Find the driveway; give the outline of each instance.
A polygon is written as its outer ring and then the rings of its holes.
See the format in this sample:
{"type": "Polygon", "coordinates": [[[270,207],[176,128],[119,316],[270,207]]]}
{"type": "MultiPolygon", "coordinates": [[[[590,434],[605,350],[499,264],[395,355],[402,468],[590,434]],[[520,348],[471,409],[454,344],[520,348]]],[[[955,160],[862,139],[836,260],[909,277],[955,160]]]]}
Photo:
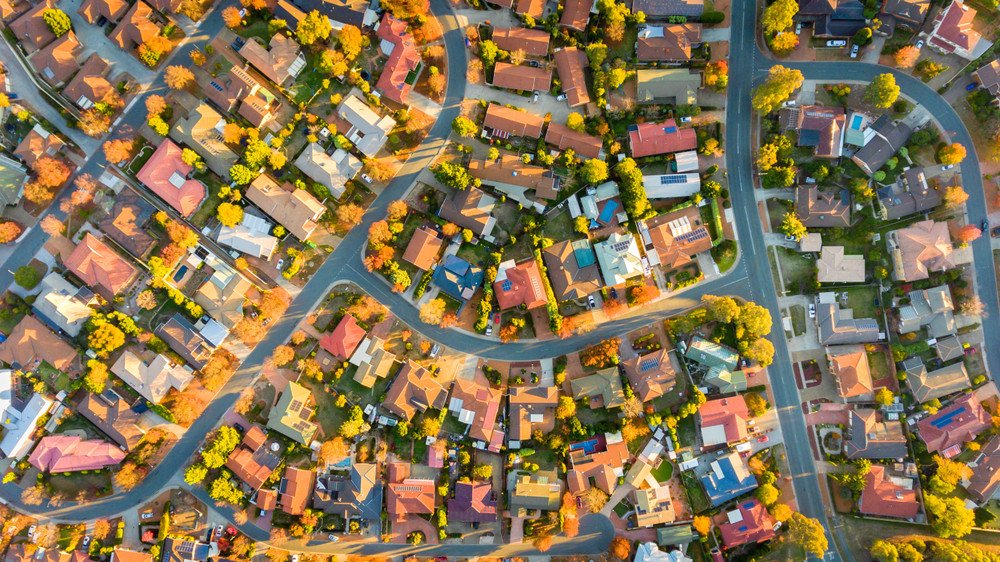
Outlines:
{"type": "Polygon", "coordinates": [[[148,86],[156,76],[156,72],[150,69],[129,53],[121,49],[110,40],[105,34],[105,28],[114,25],[110,22],[104,27],[99,27],[85,21],[77,12],[81,5],[83,0],[60,0],[56,5],[69,16],[73,24],[73,29],[78,39],[86,49],[84,58],[89,57],[91,53],[95,52],[112,64],[112,69],[109,76],[114,77],[119,73],[124,71],[130,74],[144,87],[148,86]]]}
{"type": "Polygon", "coordinates": [[[487,100],[524,109],[529,113],[544,117],[548,113],[552,114],[551,122],[565,125],[568,114],[580,111],[569,108],[566,101],[557,101],[555,97],[547,92],[542,92],[537,104],[531,102],[531,98],[521,96],[510,92],[499,90],[480,84],[467,84],[465,97],[469,99],[487,100]]]}

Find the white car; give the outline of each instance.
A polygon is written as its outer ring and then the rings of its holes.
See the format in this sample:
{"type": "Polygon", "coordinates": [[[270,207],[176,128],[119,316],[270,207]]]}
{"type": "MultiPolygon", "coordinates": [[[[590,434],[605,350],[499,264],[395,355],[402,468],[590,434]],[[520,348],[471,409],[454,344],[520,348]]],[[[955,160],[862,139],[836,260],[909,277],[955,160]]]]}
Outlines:
{"type": "Polygon", "coordinates": [[[680,122],[683,123],[688,123],[692,121],[692,117],[688,116],[684,117],[681,117],[680,122]]]}
{"type": "Polygon", "coordinates": [[[221,537],[223,532],[223,525],[218,525],[216,529],[215,528],[215,533],[216,537],[221,537]]]}
{"type": "Polygon", "coordinates": [[[918,51],[922,48],[924,44],[924,40],[922,39],[920,39],[915,45],[915,46],[918,51]]]}
{"type": "Polygon", "coordinates": [[[31,525],[28,531],[28,535],[29,537],[33,537],[35,533],[36,529],[36,525],[31,525]]]}
{"type": "Polygon", "coordinates": [[[141,515],[141,519],[151,519],[153,516],[153,514],[149,512],[145,513],[142,513],[141,515]]]}
{"type": "Polygon", "coordinates": [[[859,46],[856,44],[852,46],[852,47],[850,55],[850,58],[857,58],[859,51],[859,46]]]}
{"type": "Polygon", "coordinates": [[[534,91],[532,98],[532,103],[533,103],[537,104],[539,99],[540,94],[539,91],[534,91]]]}
{"type": "Polygon", "coordinates": [[[487,336],[491,336],[493,331],[493,324],[488,322],[485,332],[486,337],[487,336]]]}
{"type": "Polygon", "coordinates": [[[563,101],[567,100],[568,96],[567,94],[563,93],[556,97],[557,101],[563,101]]]}
{"type": "Polygon", "coordinates": [[[300,558],[299,554],[295,554],[290,557],[291,562],[299,562],[299,558],[300,558]]]}
{"type": "Polygon", "coordinates": [[[86,535],[83,539],[82,544],[83,549],[87,549],[89,546],[91,541],[91,537],[86,535]]]}
{"type": "Polygon", "coordinates": [[[831,48],[838,47],[844,47],[848,44],[846,40],[827,40],[826,46],[831,48]]]}
{"type": "Polygon", "coordinates": [[[795,30],[795,34],[798,35],[801,33],[802,27],[802,23],[798,23],[796,26],[795,30]]]}
{"type": "Polygon", "coordinates": [[[955,166],[954,164],[950,164],[948,165],[942,166],[942,170],[949,170],[954,168],[955,166]]]}
{"type": "Polygon", "coordinates": [[[810,319],[814,319],[816,316],[816,308],[815,304],[809,304],[809,315],[810,319]]]}
{"type": "Polygon", "coordinates": [[[369,176],[366,174],[362,174],[362,176],[361,176],[364,181],[370,184],[373,183],[373,179],[369,176]]]}
{"type": "Polygon", "coordinates": [[[784,238],[785,241],[794,242],[795,240],[796,242],[795,237],[786,234],[784,238]]]}
{"type": "Polygon", "coordinates": [[[332,534],[331,533],[328,537],[331,542],[337,542],[339,539],[340,538],[332,534]]]}
{"type": "Polygon", "coordinates": [[[595,309],[596,307],[596,302],[592,294],[591,296],[588,296],[588,302],[590,309],[595,309]]]}
{"type": "Polygon", "coordinates": [[[282,258],[278,260],[276,267],[280,273],[281,269],[282,270],[284,263],[284,259],[282,258]]]}

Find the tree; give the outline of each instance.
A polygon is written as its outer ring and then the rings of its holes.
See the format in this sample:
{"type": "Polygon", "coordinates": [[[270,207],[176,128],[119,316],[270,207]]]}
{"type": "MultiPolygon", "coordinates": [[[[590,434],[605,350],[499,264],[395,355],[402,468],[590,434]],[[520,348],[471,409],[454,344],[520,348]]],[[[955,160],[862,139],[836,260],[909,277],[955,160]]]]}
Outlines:
{"type": "Polygon", "coordinates": [[[272,361],[275,366],[284,366],[291,362],[295,357],[295,353],[292,347],[285,345],[280,345],[275,347],[271,356],[272,361]]]}
{"type": "Polygon", "coordinates": [[[712,295],[702,295],[702,303],[706,305],[707,309],[715,320],[725,323],[730,323],[736,321],[739,317],[741,310],[739,305],[735,300],[730,297],[720,297],[712,295]]]}
{"type": "Polygon", "coordinates": [[[420,308],[419,317],[424,323],[437,325],[440,324],[443,317],[446,306],[445,300],[438,298],[429,301],[420,308]]]}
{"type": "Polygon", "coordinates": [[[922,551],[913,546],[913,543],[904,543],[898,546],[898,550],[900,558],[903,562],[923,562],[924,557],[923,556],[922,551]]]}
{"type": "Polygon", "coordinates": [[[822,525],[815,519],[810,519],[798,512],[794,512],[789,520],[790,534],[791,540],[805,550],[806,554],[810,554],[818,558],[822,558],[828,547],[828,542],[822,525]]]}
{"type": "Polygon", "coordinates": [[[582,494],[582,505],[592,513],[599,513],[607,503],[608,497],[606,493],[597,487],[592,487],[582,494]]]}
{"type": "Polygon", "coordinates": [[[348,203],[337,208],[336,214],[338,221],[347,226],[352,227],[361,223],[364,215],[364,209],[353,203],[348,203]]]}
{"type": "Polygon", "coordinates": [[[763,28],[765,35],[772,35],[782,31],[793,25],[793,16],[799,11],[798,3],[794,0],[778,0],[769,5],[765,9],[761,19],[761,24],[763,28]]]}
{"type": "Polygon", "coordinates": [[[103,150],[108,161],[114,163],[122,163],[130,157],[133,144],[130,140],[120,139],[106,141],[103,145],[103,150]]]}
{"type": "Polygon", "coordinates": [[[207,477],[208,470],[202,463],[191,464],[184,472],[184,479],[187,484],[194,486],[202,482],[207,477]]]}
{"type": "Polygon", "coordinates": [[[897,51],[894,57],[895,63],[897,67],[903,69],[912,68],[916,63],[919,57],[919,52],[914,45],[906,45],[897,51]]]}
{"type": "Polygon", "coordinates": [[[190,57],[192,61],[196,66],[200,66],[204,65],[207,61],[206,55],[199,49],[190,52],[190,57]]]}
{"type": "Polygon", "coordinates": [[[463,166],[449,162],[442,162],[433,170],[434,176],[437,180],[446,185],[454,188],[464,190],[470,185],[479,185],[480,181],[472,177],[467,170],[463,166]]]}
{"type": "Polygon", "coordinates": [[[709,180],[702,182],[701,191],[702,196],[709,199],[717,197],[721,195],[721,185],[717,182],[713,180],[709,180]]]}
{"type": "Polygon", "coordinates": [[[238,205],[227,202],[223,202],[218,206],[217,213],[218,218],[223,225],[233,228],[242,222],[244,213],[243,208],[238,205]]]}
{"type": "Polygon", "coordinates": [[[870,554],[881,562],[898,562],[898,551],[896,546],[892,543],[879,539],[874,542],[870,550],[870,554]]]}
{"type": "Polygon", "coordinates": [[[229,173],[231,178],[239,185],[248,185],[254,181],[258,175],[257,172],[241,164],[236,164],[231,167],[229,173]]]}
{"type": "Polygon", "coordinates": [[[302,45],[307,46],[312,44],[318,40],[326,40],[329,36],[332,30],[332,26],[329,19],[318,11],[314,10],[305,16],[298,24],[296,31],[298,42],[302,45]]]}
{"type": "Polygon", "coordinates": [[[585,52],[588,58],[592,70],[599,70],[607,55],[608,47],[602,42],[598,41],[590,44],[585,47],[585,52]]]}
{"type": "Polygon", "coordinates": [[[574,516],[565,518],[563,524],[563,532],[567,538],[571,538],[577,536],[579,533],[580,522],[575,516],[574,512],[574,516]]]}
{"type": "Polygon", "coordinates": [[[18,238],[23,231],[23,229],[16,223],[8,221],[0,223],[0,244],[4,244],[12,242],[18,238]]]}
{"type": "Polygon", "coordinates": [[[981,317],[986,317],[987,313],[984,304],[978,296],[974,295],[962,299],[959,304],[959,311],[962,315],[981,317]]]}
{"type": "Polygon", "coordinates": [[[972,510],[966,508],[963,501],[959,497],[940,498],[933,494],[924,494],[925,506],[928,512],[932,517],[932,527],[938,535],[945,539],[953,537],[960,538],[971,533],[975,520],[975,516],[972,510]]]}
{"type": "Polygon", "coordinates": [[[703,537],[707,537],[711,529],[711,518],[707,516],[695,516],[692,525],[695,530],[703,537]]]}
{"type": "Polygon", "coordinates": [[[36,269],[27,265],[19,267],[14,274],[14,281],[20,286],[26,289],[30,290],[37,286],[40,281],[40,275],[36,269]]]}
{"type": "Polygon", "coordinates": [[[865,46],[872,42],[872,32],[871,28],[863,27],[856,32],[852,39],[852,43],[858,46],[865,46]]]}
{"type": "Polygon", "coordinates": [[[591,184],[596,184],[602,182],[608,178],[608,169],[605,161],[596,159],[589,159],[582,167],[580,171],[582,179],[591,184]]]}
{"type": "Polygon", "coordinates": [[[580,113],[572,112],[567,117],[567,121],[566,125],[571,129],[582,132],[585,131],[585,122],[583,117],[580,113]]]}
{"type": "Polygon", "coordinates": [[[632,287],[629,291],[629,296],[632,300],[633,306],[644,306],[652,301],[659,296],[659,291],[657,287],[653,285],[644,284],[642,285],[632,287]]]}
{"type": "Polygon", "coordinates": [[[580,215],[574,219],[573,223],[574,227],[574,231],[580,234],[585,235],[589,232],[589,228],[590,222],[585,215],[580,215]]]}
{"type": "Polygon", "coordinates": [[[466,137],[474,137],[478,130],[477,125],[469,119],[463,116],[457,116],[452,123],[452,128],[459,136],[466,137]]]}
{"type": "Polygon", "coordinates": [[[776,504],[770,508],[770,513],[776,521],[785,522],[791,517],[792,513],[791,509],[787,504],[776,504]]]}
{"type": "Polygon", "coordinates": [[[651,208],[644,186],[642,172],[632,158],[625,158],[614,169],[619,178],[620,197],[626,211],[630,217],[636,218],[645,217],[651,208]]]}
{"type": "Polygon", "coordinates": [[[205,166],[200,155],[192,149],[184,148],[182,152],[182,161],[198,170],[202,170],[205,166]]]}
{"type": "Polygon", "coordinates": [[[245,130],[239,125],[235,123],[227,123],[223,129],[223,141],[230,144],[239,144],[245,134],[245,130]]]}
{"type": "Polygon", "coordinates": [[[933,460],[937,466],[937,471],[930,481],[933,489],[935,478],[939,483],[950,487],[945,491],[939,492],[935,489],[935,493],[942,495],[950,494],[954,487],[958,485],[962,480],[971,476],[972,472],[968,466],[961,462],[944,458],[939,455],[934,455],[933,460]]]}
{"type": "Polygon", "coordinates": [[[233,29],[237,27],[241,24],[242,20],[239,10],[234,6],[227,6],[222,12],[223,21],[228,28],[233,29]]]}
{"type": "Polygon", "coordinates": [[[383,182],[388,182],[393,176],[396,170],[388,162],[367,158],[365,161],[365,171],[374,181],[383,182]]]}
{"type": "Polygon", "coordinates": [[[369,240],[369,244],[374,248],[379,248],[389,242],[393,235],[386,220],[377,221],[370,226],[368,234],[369,240]]]}
{"type": "Polygon", "coordinates": [[[760,338],[750,342],[740,341],[739,346],[741,354],[748,359],[756,362],[765,367],[769,366],[773,362],[774,350],[773,344],[767,339],[760,338]]]}
{"type": "Polygon", "coordinates": [[[753,392],[745,395],[745,400],[749,413],[754,417],[759,417],[765,414],[768,408],[768,403],[759,393],[753,392]]]}
{"type": "Polygon", "coordinates": [[[348,60],[352,60],[360,53],[363,48],[363,36],[360,30],[356,26],[350,25],[345,25],[340,32],[339,40],[341,48],[348,60]]]}
{"type": "Polygon", "coordinates": [[[711,87],[718,91],[724,90],[728,84],[728,63],[725,61],[720,61],[708,65],[705,69],[704,74],[704,78],[706,86],[711,87]]]}
{"type": "Polygon", "coordinates": [[[72,27],[72,23],[68,15],[60,9],[45,9],[42,14],[43,20],[52,32],[57,38],[62,36],[71,31],[72,27]]]}
{"type": "Polygon", "coordinates": [[[967,244],[979,238],[982,234],[982,230],[980,230],[978,226],[971,224],[964,226],[957,231],[955,236],[961,243],[967,244]]]}
{"type": "Polygon", "coordinates": [[[138,485],[145,473],[145,469],[137,467],[135,463],[131,462],[125,462],[118,471],[114,474],[113,479],[114,485],[121,490],[128,491],[138,485]]]}
{"type": "Polygon", "coordinates": [[[105,358],[112,352],[124,345],[125,341],[125,334],[116,326],[110,323],[106,323],[101,325],[91,332],[88,338],[88,346],[100,357],[105,358]]]}
{"type": "Polygon", "coordinates": [[[966,156],[966,149],[961,143],[953,143],[943,147],[938,151],[937,155],[942,164],[949,165],[959,164],[966,156]]]}
{"type": "Polygon", "coordinates": [[[387,209],[387,217],[389,221],[394,222],[400,221],[406,217],[409,211],[409,208],[407,204],[404,200],[396,200],[389,203],[387,209]]]}
{"type": "Polygon", "coordinates": [[[790,212],[786,212],[780,225],[779,230],[783,233],[794,238],[797,241],[801,241],[807,233],[806,227],[802,223],[800,219],[794,214],[790,212]]]}
{"type": "Polygon", "coordinates": [[[865,89],[863,100],[877,108],[886,109],[890,107],[897,99],[901,90],[896,84],[894,76],[888,73],[876,75],[865,89]]]}
{"type": "Polygon", "coordinates": [[[496,60],[507,56],[507,53],[499,48],[493,41],[489,40],[479,42],[479,51],[480,59],[486,69],[491,69],[495,64],[496,60]]]}
{"type": "Polygon", "coordinates": [[[969,197],[968,195],[960,185],[946,186],[943,198],[946,208],[950,210],[958,209],[965,204],[969,197]]]}
{"type": "Polygon", "coordinates": [[[625,400],[622,409],[624,416],[629,419],[639,418],[643,412],[643,401],[638,397],[633,395],[625,400]]]}
{"type": "Polygon", "coordinates": [[[623,537],[616,536],[612,540],[609,546],[609,553],[619,560],[627,560],[631,550],[631,544],[629,540],[623,537]]]}
{"type": "Polygon", "coordinates": [[[167,86],[174,90],[180,90],[184,88],[194,80],[194,75],[190,70],[182,66],[176,65],[171,65],[166,68],[164,75],[164,79],[167,86]]]}
{"type": "Polygon", "coordinates": [[[350,453],[350,447],[347,441],[341,437],[336,437],[323,443],[319,452],[319,457],[322,462],[329,463],[336,462],[347,457],[350,453]]]}
{"type": "Polygon", "coordinates": [[[63,233],[64,227],[63,223],[53,215],[49,214],[44,217],[41,222],[40,225],[43,231],[47,234],[52,237],[61,235],[63,233]]]}
{"type": "Polygon", "coordinates": [[[796,48],[799,44],[799,36],[789,31],[782,31],[773,37],[769,42],[769,47],[779,56],[788,54],[796,48]]]}
{"type": "MultiPolygon", "coordinates": [[[[802,85],[803,77],[800,71],[786,68],[779,65],[776,65],[770,68],[768,77],[765,82],[754,89],[752,95],[752,107],[763,114],[769,113],[790,97],[790,95],[802,85]]],[[[794,4],[794,0],[783,0],[788,1],[794,4]]]]}
{"type": "Polygon", "coordinates": [[[714,138],[707,138],[703,143],[699,151],[701,154],[709,156],[716,156],[719,152],[719,141],[714,138]]]}
{"type": "Polygon", "coordinates": [[[546,530],[540,531],[534,538],[532,542],[533,546],[540,552],[545,552],[550,549],[553,540],[551,535],[546,528],[546,530]]]}
{"type": "Polygon", "coordinates": [[[478,464],[473,470],[473,476],[480,480],[487,480],[491,479],[492,475],[492,465],[483,463],[484,464],[478,464]]]}
{"type": "Polygon", "coordinates": [[[572,397],[566,396],[560,396],[557,407],[555,411],[555,415],[557,419],[565,419],[573,417],[576,415],[576,405],[572,397]]]}
{"type": "Polygon", "coordinates": [[[443,92],[446,86],[446,77],[442,74],[431,75],[428,79],[428,84],[432,92],[440,94],[442,92],[443,92]]]}
{"type": "Polygon", "coordinates": [[[71,172],[68,166],[63,162],[50,157],[42,157],[35,161],[32,170],[36,175],[36,181],[47,188],[55,188],[63,185],[69,177],[71,172]]]}
{"type": "Polygon", "coordinates": [[[889,405],[893,403],[895,399],[894,394],[886,387],[882,387],[876,394],[875,399],[877,403],[885,405],[889,405]]]}

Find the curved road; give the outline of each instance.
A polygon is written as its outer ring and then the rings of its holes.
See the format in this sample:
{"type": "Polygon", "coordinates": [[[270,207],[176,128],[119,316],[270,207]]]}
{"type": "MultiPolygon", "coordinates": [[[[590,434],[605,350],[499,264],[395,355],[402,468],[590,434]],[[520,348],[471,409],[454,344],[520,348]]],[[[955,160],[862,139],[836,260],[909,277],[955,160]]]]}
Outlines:
{"type": "MultiPolygon", "coordinates": [[[[392,310],[393,314],[424,335],[457,350],[488,358],[519,360],[553,357],[575,351],[602,339],[638,328],[697,305],[704,294],[729,294],[757,302],[769,308],[774,319],[780,318],[776,295],[753,190],[750,133],[754,117],[749,103],[753,84],[761,82],[774,62],[761,53],[755,42],[755,2],[738,0],[732,5],[729,82],[726,132],[727,162],[736,226],[740,237],[741,259],[724,277],[694,286],[675,296],[603,324],[587,334],[560,341],[501,343],[471,334],[420,323],[417,310],[362,268],[361,257],[369,224],[382,218],[390,201],[401,198],[444,145],[464,97],[467,56],[462,31],[447,0],[432,0],[431,6],[445,30],[449,80],[444,107],[429,135],[367,212],[363,223],[352,230],[235,374],[155,470],[136,489],[79,506],[70,502],[60,507],[23,505],[17,485],[0,485],[0,497],[27,512],[67,521],[82,521],[119,514],[154,496],[194,455],[204,435],[211,431],[245,388],[254,382],[269,351],[286,340],[304,316],[327,294],[331,280],[353,280],[392,310]]],[[[928,108],[945,130],[954,132],[951,139],[967,146],[970,156],[960,165],[969,199],[969,222],[978,223],[985,217],[986,204],[973,143],[960,118],[943,99],[917,79],[888,68],[856,62],[782,63],[802,71],[806,79],[868,81],[879,73],[892,72],[905,95],[928,108]]],[[[462,545],[420,546],[290,541],[281,548],[327,553],[384,554],[484,555],[510,556],[534,552],[529,545],[462,545]]],[[[769,369],[785,443],[805,444],[808,440],[787,348],[779,326],[774,338],[775,364],[769,369]]],[[[973,243],[977,283],[990,317],[983,319],[986,358],[993,363],[1000,348],[1000,314],[988,237],[973,243]]],[[[805,515],[827,521],[827,513],[819,491],[814,463],[809,446],[786,447],[800,509],[805,515]]],[[[614,532],[608,520],[598,515],[583,518],[580,537],[570,540],[560,537],[548,553],[561,554],[604,551],[614,532]]],[[[172,56],[183,56],[215,35],[223,27],[220,4],[201,25],[203,31],[172,56]]],[[[29,260],[33,251],[18,251],[0,274],[0,284],[13,281],[10,272],[29,260]]],[[[106,165],[102,154],[94,154],[82,171],[98,176],[106,165]]],[[[26,250],[38,249],[46,238],[38,228],[21,241],[26,250]]],[[[137,127],[144,118],[140,102],[123,118],[123,125],[137,127]]],[[[250,524],[239,528],[257,541],[267,541],[266,533],[250,524]]],[[[150,94],[166,89],[160,76],[145,93],[150,94]]],[[[203,490],[194,490],[199,497],[212,503],[203,490]]]]}

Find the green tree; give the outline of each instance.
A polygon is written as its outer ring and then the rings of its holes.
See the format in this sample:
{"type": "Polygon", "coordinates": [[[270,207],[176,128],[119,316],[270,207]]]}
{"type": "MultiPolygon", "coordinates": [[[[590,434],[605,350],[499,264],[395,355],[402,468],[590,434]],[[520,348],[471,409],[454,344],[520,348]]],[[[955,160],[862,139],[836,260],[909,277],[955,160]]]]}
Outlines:
{"type": "Polygon", "coordinates": [[[192,166],[198,170],[203,170],[205,166],[200,155],[196,152],[188,148],[184,148],[182,154],[182,161],[186,164],[192,166]]]}
{"type": "Polygon", "coordinates": [[[230,177],[239,185],[248,185],[254,181],[258,175],[256,171],[240,164],[236,164],[229,169],[230,177]]]}
{"type": "Polygon", "coordinates": [[[966,508],[963,501],[956,497],[940,498],[933,494],[924,494],[925,506],[928,512],[932,517],[932,528],[943,538],[960,538],[971,533],[975,518],[973,511],[966,508]]]}
{"type": "Polygon", "coordinates": [[[42,14],[43,20],[52,32],[57,38],[62,36],[71,31],[72,25],[70,18],[66,13],[58,9],[45,9],[42,14]]]}
{"type": "Polygon", "coordinates": [[[328,17],[322,14],[318,11],[314,10],[308,14],[298,23],[296,31],[298,42],[303,45],[307,46],[312,44],[318,40],[326,40],[329,36],[332,30],[332,26],[328,17]]]}
{"type": "Polygon", "coordinates": [[[804,549],[806,553],[818,558],[822,558],[828,547],[828,542],[822,525],[815,519],[808,518],[799,512],[794,512],[789,520],[790,534],[791,540],[804,549]]]}
{"type": "Polygon", "coordinates": [[[467,118],[462,116],[457,116],[452,123],[452,129],[458,134],[463,137],[474,137],[478,129],[478,128],[474,122],[467,118]]]}
{"type": "Polygon", "coordinates": [[[881,562],[898,562],[898,552],[897,548],[894,544],[884,540],[879,539],[874,542],[870,550],[870,554],[881,562]]]}
{"type": "Polygon", "coordinates": [[[25,265],[26,266],[21,266],[14,272],[14,281],[20,286],[26,289],[30,290],[37,286],[40,281],[40,277],[38,271],[31,266],[25,265]]]}
{"type": "Polygon", "coordinates": [[[620,197],[624,207],[629,216],[635,220],[643,218],[650,212],[651,208],[644,186],[642,172],[632,158],[626,158],[615,167],[615,172],[619,178],[620,197]]]}
{"type": "Polygon", "coordinates": [[[790,27],[793,25],[793,18],[797,13],[799,9],[798,3],[794,0],[776,0],[766,7],[761,19],[761,24],[766,35],[773,35],[790,27]]]}
{"type": "Polygon", "coordinates": [[[952,143],[941,148],[938,152],[938,158],[942,164],[949,165],[957,164],[963,160],[966,156],[966,149],[961,143],[952,143]]]}
{"type": "Polygon", "coordinates": [[[794,213],[786,212],[780,225],[779,230],[783,233],[794,238],[797,241],[801,241],[807,233],[806,228],[798,217],[794,213]]]}
{"type": "Polygon", "coordinates": [[[865,88],[864,97],[865,101],[880,109],[888,109],[897,99],[901,90],[896,84],[895,77],[891,74],[885,73],[875,77],[869,85],[865,88]]]}
{"type": "Polygon", "coordinates": [[[186,483],[193,486],[202,482],[207,475],[208,470],[205,466],[199,463],[190,465],[185,471],[184,478],[186,483]]]}
{"type": "MultiPolygon", "coordinates": [[[[769,71],[769,75],[765,82],[754,89],[752,95],[752,104],[753,108],[763,114],[769,113],[790,97],[790,95],[802,85],[803,77],[800,71],[786,68],[776,64],[769,71]]],[[[790,1],[795,4],[794,0],[783,0],[790,1]]]]}
{"type": "Polygon", "coordinates": [[[721,193],[721,185],[717,182],[713,180],[707,180],[702,183],[701,190],[701,195],[706,198],[713,198],[718,197],[721,193]]]}
{"type": "Polygon", "coordinates": [[[478,464],[473,470],[473,476],[480,480],[489,480],[492,476],[492,466],[489,464],[478,464]]]}
{"type": "Polygon", "coordinates": [[[608,48],[603,42],[596,42],[590,44],[585,47],[585,52],[588,58],[590,65],[593,70],[599,70],[601,65],[607,56],[608,48]]]}
{"type": "Polygon", "coordinates": [[[555,411],[555,415],[557,419],[565,419],[574,417],[576,414],[576,405],[572,398],[568,396],[563,396],[559,398],[557,407],[555,411]]]}
{"type": "Polygon", "coordinates": [[[885,405],[889,405],[893,403],[895,398],[893,392],[886,387],[882,387],[876,394],[875,399],[877,403],[885,405]]]}
{"type": "Polygon", "coordinates": [[[125,334],[117,327],[109,323],[104,323],[91,332],[88,338],[88,345],[98,356],[103,358],[124,345],[125,341],[125,334]]]}
{"type": "Polygon", "coordinates": [[[872,31],[869,27],[864,27],[856,32],[852,39],[853,44],[860,46],[865,46],[872,42],[872,31]]]}
{"type": "Polygon", "coordinates": [[[765,484],[760,486],[759,486],[755,492],[755,497],[763,504],[768,507],[774,505],[777,501],[780,494],[779,490],[772,484],[765,484]]]}
{"type": "Polygon", "coordinates": [[[614,90],[620,87],[628,77],[630,73],[626,70],[621,68],[614,68],[607,75],[607,85],[609,90],[614,90]]]}
{"type": "Polygon", "coordinates": [[[234,228],[242,222],[244,214],[243,208],[235,204],[227,202],[222,202],[217,209],[217,215],[219,220],[222,224],[231,228],[234,228]]]}
{"type": "Polygon", "coordinates": [[[470,185],[479,185],[479,180],[473,178],[465,168],[458,164],[447,162],[442,162],[433,171],[435,178],[442,183],[451,187],[464,190],[470,185]]]}
{"type": "Polygon", "coordinates": [[[254,169],[258,169],[266,164],[271,152],[271,148],[264,142],[258,139],[250,142],[245,151],[243,156],[249,168],[254,169]]]}
{"type": "Polygon", "coordinates": [[[499,48],[494,42],[489,40],[479,42],[480,59],[482,60],[485,69],[492,69],[496,61],[506,57],[507,53],[499,48]]]}
{"type": "Polygon", "coordinates": [[[582,167],[580,171],[582,179],[591,184],[596,184],[605,181],[608,177],[608,170],[606,162],[596,159],[589,159],[582,167]]]}

